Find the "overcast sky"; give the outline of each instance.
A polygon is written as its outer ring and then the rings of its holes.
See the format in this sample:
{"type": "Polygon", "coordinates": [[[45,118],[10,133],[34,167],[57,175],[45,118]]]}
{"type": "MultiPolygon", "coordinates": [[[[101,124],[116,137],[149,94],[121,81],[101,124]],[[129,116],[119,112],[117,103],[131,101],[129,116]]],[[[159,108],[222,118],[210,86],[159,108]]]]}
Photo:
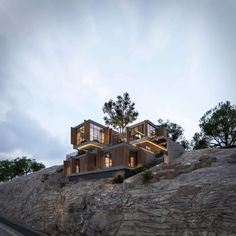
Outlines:
{"type": "Polygon", "coordinates": [[[170,120],[179,124],[184,128],[186,138],[190,139],[198,129],[199,120],[204,113],[219,102],[228,100],[236,105],[236,0],[200,0],[126,1],[32,0],[0,0],[0,158],[14,158],[25,155],[43,162],[48,166],[62,163],[66,153],[73,151],[70,142],[70,127],[78,124],[89,118],[103,123],[102,105],[111,98],[115,100],[117,95],[127,91],[135,103],[140,114],[138,121],[149,119],[156,124],[159,118],[170,120]]]}

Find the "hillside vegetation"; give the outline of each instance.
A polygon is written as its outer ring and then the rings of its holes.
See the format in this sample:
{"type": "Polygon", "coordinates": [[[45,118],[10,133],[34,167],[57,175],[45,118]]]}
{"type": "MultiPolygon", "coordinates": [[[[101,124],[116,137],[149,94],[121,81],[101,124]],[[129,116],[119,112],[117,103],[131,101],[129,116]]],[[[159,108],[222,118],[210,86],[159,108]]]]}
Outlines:
{"type": "Polygon", "coordinates": [[[141,180],[128,185],[124,189],[122,184],[112,184],[110,179],[92,181],[68,182],[62,172],[62,166],[56,166],[39,171],[26,176],[16,178],[12,181],[0,184],[0,214],[9,219],[24,224],[51,235],[102,235],[106,236],[113,235],[207,235],[211,236],[222,235],[236,235],[236,148],[229,149],[206,149],[186,152],[172,165],[168,167],[164,166],[156,169],[154,176],[149,183],[143,184],[141,180]]]}

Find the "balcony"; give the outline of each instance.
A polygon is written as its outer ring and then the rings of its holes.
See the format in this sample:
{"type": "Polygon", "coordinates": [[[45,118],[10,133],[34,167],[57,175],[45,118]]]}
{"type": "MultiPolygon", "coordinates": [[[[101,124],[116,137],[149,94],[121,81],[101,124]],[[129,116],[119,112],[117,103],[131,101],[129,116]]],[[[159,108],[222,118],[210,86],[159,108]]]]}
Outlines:
{"type": "Polygon", "coordinates": [[[87,154],[83,151],[79,151],[78,149],[78,151],[70,153],[66,155],[66,160],[69,160],[75,157],[81,156],[87,154]]]}
{"type": "Polygon", "coordinates": [[[127,142],[127,133],[125,132],[121,133],[118,133],[114,135],[113,136],[112,140],[112,144],[124,143],[127,142]]]}

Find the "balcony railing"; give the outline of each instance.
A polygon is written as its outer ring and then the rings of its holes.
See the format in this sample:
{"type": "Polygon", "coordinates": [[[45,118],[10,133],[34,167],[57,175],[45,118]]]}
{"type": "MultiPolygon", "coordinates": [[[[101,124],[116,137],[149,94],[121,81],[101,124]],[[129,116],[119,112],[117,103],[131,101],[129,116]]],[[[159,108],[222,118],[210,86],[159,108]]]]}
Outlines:
{"type": "Polygon", "coordinates": [[[78,151],[70,153],[66,155],[66,160],[70,159],[77,156],[83,155],[86,153],[83,151],[78,150],[78,151]]]}
{"type": "Polygon", "coordinates": [[[167,134],[166,130],[164,128],[161,128],[157,129],[156,135],[158,136],[156,137],[161,136],[166,136],[167,134]]]}
{"type": "Polygon", "coordinates": [[[127,133],[125,132],[117,134],[116,133],[113,137],[113,144],[122,143],[123,142],[127,142],[127,133]]]}

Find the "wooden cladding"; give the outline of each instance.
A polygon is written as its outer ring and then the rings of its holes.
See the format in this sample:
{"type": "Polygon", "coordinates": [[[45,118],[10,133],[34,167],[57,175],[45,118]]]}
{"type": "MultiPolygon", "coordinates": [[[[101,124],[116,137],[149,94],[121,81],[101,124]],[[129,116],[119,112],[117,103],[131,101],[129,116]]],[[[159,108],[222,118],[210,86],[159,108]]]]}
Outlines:
{"type": "Polygon", "coordinates": [[[75,128],[71,127],[71,144],[76,145],[77,143],[77,128],[75,128]]]}
{"type": "Polygon", "coordinates": [[[131,139],[131,132],[130,128],[127,128],[126,131],[127,136],[127,140],[130,141],[131,139]]]}
{"type": "Polygon", "coordinates": [[[84,136],[85,140],[90,140],[90,124],[86,119],[84,122],[84,136]]]}
{"type": "Polygon", "coordinates": [[[104,144],[111,144],[111,131],[112,131],[109,127],[105,127],[107,128],[104,128],[104,144]]]}
{"type": "Polygon", "coordinates": [[[90,136],[90,129],[89,122],[85,120],[83,124],[78,128],[71,127],[71,144],[75,145],[79,144],[84,141],[89,140],[90,136]]]}
{"type": "Polygon", "coordinates": [[[157,136],[164,136],[165,129],[163,128],[159,128],[157,131],[157,136]]]}
{"type": "Polygon", "coordinates": [[[97,165],[96,161],[97,153],[88,153],[87,158],[87,170],[89,171],[97,169],[97,165]]]}
{"type": "Polygon", "coordinates": [[[106,151],[98,150],[96,152],[92,151],[89,151],[84,154],[80,156],[76,156],[70,160],[64,161],[64,174],[69,175],[75,173],[81,173],[89,171],[99,170],[116,167],[127,167],[134,168],[137,166],[141,166],[145,165],[151,161],[155,160],[155,155],[153,153],[140,149],[135,148],[131,145],[124,144],[107,150],[106,151]]]}
{"type": "Polygon", "coordinates": [[[147,120],[139,123],[131,127],[127,127],[126,132],[122,133],[118,133],[112,130],[111,128],[103,126],[91,120],[84,120],[84,122],[75,127],[71,127],[71,144],[74,145],[74,149],[86,150],[82,156],[79,152],[77,157],[72,155],[71,160],[64,162],[64,173],[67,174],[83,172],[99,169],[103,169],[107,166],[112,167],[124,166],[133,168],[136,166],[142,166],[146,164],[155,157],[154,153],[159,153],[162,148],[163,143],[167,141],[165,139],[166,132],[163,128],[159,128],[154,124],[147,120]],[[109,163],[106,159],[106,152],[110,152],[110,158],[109,163]],[[161,138],[160,136],[165,136],[161,138]],[[102,136],[99,134],[102,133],[102,136]],[[114,145],[119,144],[121,145],[114,145]]]}
{"type": "Polygon", "coordinates": [[[84,141],[91,141],[95,139],[90,140],[92,135],[93,138],[93,133],[91,134],[91,124],[94,124],[102,128],[104,135],[101,142],[100,140],[98,141],[107,145],[114,144],[116,144],[122,142],[127,142],[145,137],[164,136],[165,136],[166,132],[163,128],[159,128],[150,122],[145,120],[146,121],[140,122],[137,126],[127,127],[127,128],[126,132],[122,133],[118,133],[114,132],[111,128],[102,126],[103,125],[99,126],[97,123],[90,120],[84,120],[84,122],[78,126],[76,126],[81,128],[75,128],[71,127],[71,144],[76,145],[80,144],[84,141]],[[80,138],[77,134],[79,133],[81,137],[80,138]],[[81,129],[81,131],[80,131],[76,129],[81,129]]]}

